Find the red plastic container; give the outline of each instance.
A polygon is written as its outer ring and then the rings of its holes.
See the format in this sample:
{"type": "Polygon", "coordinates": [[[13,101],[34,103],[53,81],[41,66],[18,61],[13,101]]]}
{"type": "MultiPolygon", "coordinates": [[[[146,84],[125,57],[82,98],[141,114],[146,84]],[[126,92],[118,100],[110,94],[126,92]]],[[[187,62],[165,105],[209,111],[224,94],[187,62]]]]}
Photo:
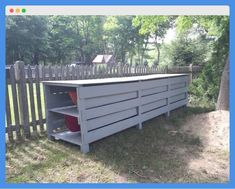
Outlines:
{"type": "Polygon", "coordinates": [[[68,92],[68,93],[74,105],[75,104],[76,106],[77,102],[77,93],[75,91],[72,91],[68,92]]]}
{"type": "Polygon", "coordinates": [[[65,122],[66,126],[71,132],[75,132],[80,131],[80,125],[78,123],[78,119],[75,117],[67,115],[65,115],[65,122]]]}

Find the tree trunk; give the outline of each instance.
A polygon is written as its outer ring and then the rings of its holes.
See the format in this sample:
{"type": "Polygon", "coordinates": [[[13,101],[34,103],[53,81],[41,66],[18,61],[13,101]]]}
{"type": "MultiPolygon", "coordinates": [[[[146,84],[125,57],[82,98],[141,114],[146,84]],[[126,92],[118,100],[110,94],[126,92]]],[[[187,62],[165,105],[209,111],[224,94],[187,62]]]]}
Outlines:
{"type": "Polygon", "coordinates": [[[158,45],[158,43],[156,46],[158,54],[157,57],[157,61],[159,65],[160,57],[160,49],[158,45]]]}
{"type": "Polygon", "coordinates": [[[33,57],[33,65],[39,65],[39,53],[36,51],[35,50],[33,57]]]}
{"type": "Polygon", "coordinates": [[[229,110],[229,55],[228,55],[222,75],[220,85],[220,89],[218,99],[217,98],[216,110],[229,110]]]}

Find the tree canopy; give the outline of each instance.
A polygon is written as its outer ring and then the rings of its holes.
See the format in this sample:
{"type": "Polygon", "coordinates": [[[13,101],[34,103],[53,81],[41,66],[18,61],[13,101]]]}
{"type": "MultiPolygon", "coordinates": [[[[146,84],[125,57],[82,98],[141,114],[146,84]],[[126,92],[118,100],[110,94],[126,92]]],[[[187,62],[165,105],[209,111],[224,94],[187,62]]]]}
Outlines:
{"type": "Polygon", "coordinates": [[[113,54],[117,64],[134,64],[177,65],[182,66],[191,64],[202,65],[203,67],[202,72],[190,87],[190,93],[211,102],[215,102],[219,92],[219,85],[224,66],[229,53],[229,16],[7,16],[6,21],[6,64],[12,64],[17,60],[22,60],[27,64],[70,64],[75,61],[87,64],[91,63],[97,54],[113,54]],[[163,42],[170,37],[168,33],[170,29],[176,33],[174,38],[167,43],[163,42]]]}

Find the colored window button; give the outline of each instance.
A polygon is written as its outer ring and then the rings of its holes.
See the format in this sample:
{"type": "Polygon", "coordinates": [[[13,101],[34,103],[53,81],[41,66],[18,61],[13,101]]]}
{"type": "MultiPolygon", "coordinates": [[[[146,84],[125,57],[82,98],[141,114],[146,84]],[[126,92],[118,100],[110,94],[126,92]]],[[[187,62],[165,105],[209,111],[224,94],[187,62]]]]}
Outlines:
{"type": "Polygon", "coordinates": [[[20,9],[18,7],[15,11],[16,13],[20,13],[20,9]]]}
{"type": "Polygon", "coordinates": [[[14,9],[12,8],[10,9],[9,10],[10,13],[14,13],[14,9]]]}
{"type": "Polygon", "coordinates": [[[21,12],[24,13],[26,13],[26,9],[24,8],[22,8],[21,12]]]}

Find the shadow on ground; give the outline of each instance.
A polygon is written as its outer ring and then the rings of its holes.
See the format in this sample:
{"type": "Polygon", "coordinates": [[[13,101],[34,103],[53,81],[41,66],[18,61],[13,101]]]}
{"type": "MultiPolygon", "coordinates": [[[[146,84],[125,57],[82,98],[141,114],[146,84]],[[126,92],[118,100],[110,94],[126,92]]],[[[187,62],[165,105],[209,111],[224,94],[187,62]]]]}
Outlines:
{"type": "Polygon", "coordinates": [[[222,182],[219,178],[214,177],[210,175],[206,176],[199,174],[195,174],[188,169],[188,163],[192,160],[200,157],[204,147],[198,137],[180,131],[181,125],[185,123],[186,118],[194,114],[203,113],[209,111],[209,109],[194,107],[185,107],[172,112],[171,117],[160,116],[144,123],[142,131],[134,127],[91,144],[89,153],[85,155],[80,153],[79,147],[63,142],[53,142],[49,141],[44,137],[19,144],[8,146],[6,155],[7,161],[7,165],[6,169],[7,173],[7,182],[88,182],[138,182],[151,183],[182,182],[222,182]]]}

